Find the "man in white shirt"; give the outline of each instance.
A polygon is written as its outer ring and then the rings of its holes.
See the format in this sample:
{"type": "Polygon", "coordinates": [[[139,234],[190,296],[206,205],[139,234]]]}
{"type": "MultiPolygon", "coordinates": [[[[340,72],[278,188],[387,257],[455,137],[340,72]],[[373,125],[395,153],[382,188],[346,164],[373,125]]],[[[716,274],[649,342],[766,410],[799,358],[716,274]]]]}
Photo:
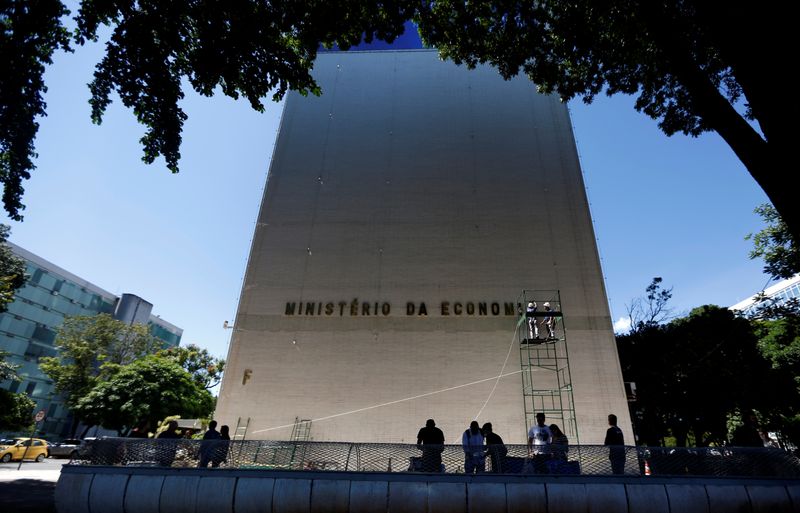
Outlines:
{"type": "Polygon", "coordinates": [[[534,469],[536,473],[547,473],[547,460],[551,457],[550,448],[553,438],[552,432],[545,423],[545,414],[540,412],[536,414],[536,419],[537,423],[530,428],[528,434],[528,451],[529,455],[533,460],[534,469]]]}

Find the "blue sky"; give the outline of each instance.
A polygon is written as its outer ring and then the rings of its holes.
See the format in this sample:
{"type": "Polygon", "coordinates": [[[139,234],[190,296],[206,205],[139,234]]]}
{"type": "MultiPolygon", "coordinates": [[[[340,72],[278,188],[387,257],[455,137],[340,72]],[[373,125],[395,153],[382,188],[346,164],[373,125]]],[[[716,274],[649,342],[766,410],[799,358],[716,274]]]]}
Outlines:
{"type": "MultiPolygon", "coordinates": [[[[184,128],[180,175],[171,175],[161,160],[150,166],[143,164],[138,140],[144,132],[131,113],[115,102],[100,127],[90,123],[87,84],[103,49],[97,45],[78,49],[75,54],[57,54],[46,75],[48,116],[42,120],[36,144],[39,157],[23,200],[27,207],[24,222],[3,221],[12,227],[12,241],[113,293],[132,292],[154,303],[154,313],[185,329],[183,343],[195,343],[225,357],[230,333],[222,328],[223,321],[234,318],[248,252],[280,117],[281,105],[269,103],[265,114],[254,113],[247,103],[219,96],[209,99],[189,93],[182,106],[190,117],[184,128]]],[[[744,236],[761,228],[761,220],[751,211],[767,199],[723,141],[713,133],[694,139],[679,135],[667,139],[651,119],[633,111],[631,98],[617,97],[586,106],[577,101],[570,104],[614,321],[625,315],[625,304],[641,294],[655,275],[674,288],[673,306],[678,314],[702,304],[732,305],[763,287],[768,279],[761,271],[762,263],[748,260],[749,243],[744,236]]]]}

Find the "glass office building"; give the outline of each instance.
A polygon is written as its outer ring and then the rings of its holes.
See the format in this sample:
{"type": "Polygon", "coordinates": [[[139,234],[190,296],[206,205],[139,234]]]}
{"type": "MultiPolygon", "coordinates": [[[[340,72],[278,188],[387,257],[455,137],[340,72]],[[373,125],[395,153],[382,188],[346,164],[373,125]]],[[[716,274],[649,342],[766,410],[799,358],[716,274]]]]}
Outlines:
{"type": "MultiPolygon", "coordinates": [[[[774,300],[779,304],[790,299],[800,299],[800,273],[791,278],[783,280],[761,291],[766,297],[774,300]]],[[[749,315],[753,313],[756,307],[757,294],[730,307],[730,310],[738,311],[745,315],[749,315]]]]}
{"type": "Polygon", "coordinates": [[[40,369],[38,363],[41,357],[57,355],[54,345],[57,331],[66,316],[89,315],[107,313],[124,322],[149,325],[151,333],[163,342],[165,348],[179,345],[183,330],[151,314],[153,305],[133,294],[123,294],[119,297],[95,285],[16,245],[9,243],[13,253],[25,260],[27,281],[16,293],[14,302],[8,306],[8,310],[0,315],[0,348],[10,354],[8,361],[19,366],[17,372],[22,381],[0,381],[0,386],[13,392],[25,392],[36,402],[36,409],[46,411],[46,419],[40,429],[46,436],[57,437],[66,435],[71,426],[71,418],[62,398],[55,392],[53,383],[40,369]]]}

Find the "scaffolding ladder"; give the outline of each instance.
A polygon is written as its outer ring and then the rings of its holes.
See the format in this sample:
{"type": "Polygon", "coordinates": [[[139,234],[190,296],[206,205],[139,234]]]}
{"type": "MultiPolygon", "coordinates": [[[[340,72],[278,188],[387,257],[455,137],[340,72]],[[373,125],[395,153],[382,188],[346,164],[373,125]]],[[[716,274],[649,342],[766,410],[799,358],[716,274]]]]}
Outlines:
{"type": "Polygon", "coordinates": [[[301,442],[310,440],[310,434],[311,430],[312,420],[308,419],[299,419],[299,417],[296,417],[291,436],[291,441],[299,441],[301,442]]]}
{"type": "Polygon", "coordinates": [[[233,437],[233,440],[244,440],[249,426],[250,420],[249,416],[247,419],[242,419],[242,417],[237,418],[237,422],[233,437]]]}
{"type": "Polygon", "coordinates": [[[579,436],[577,427],[564,321],[559,291],[533,290],[522,290],[518,300],[519,316],[516,328],[518,335],[526,431],[536,424],[536,413],[545,413],[547,425],[556,423],[569,438],[571,444],[579,444],[579,436]]]}
{"type": "Polygon", "coordinates": [[[308,444],[304,443],[310,440],[311,425],[312,421],[308,419],[300,419],[296,416],[293,426],[291,435],[289,440],[257,446],[255,454],[253,457],[253,463],[266,466],[271,468],[292,469],[303,469],[306,464],[306,456],[308,444]]]}

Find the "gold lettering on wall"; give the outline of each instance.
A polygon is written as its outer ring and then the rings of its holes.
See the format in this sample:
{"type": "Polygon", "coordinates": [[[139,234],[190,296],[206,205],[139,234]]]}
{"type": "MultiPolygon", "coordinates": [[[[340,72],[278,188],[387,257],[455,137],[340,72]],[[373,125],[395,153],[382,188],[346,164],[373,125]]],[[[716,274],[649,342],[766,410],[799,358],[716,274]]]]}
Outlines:
{"type": "MultiPolygon", "coordinates": [[[[289,301],[285,303],[284,316],[291,316],[335,316],[382,316],[387,317],[391,315],[391,303],[378,301],[360,301],[357,297],[349,301],[289,301]]],[[[446,300],[439,303],[439,315],[443,317],[458,316],[476,316],[495,317],[504,316],[508,317],[518,315],[522,306],[514,302],[484,301],[450,301],[446,300]]],[[[405,316],[428,317],[428,308],[425,301],[406,301],[405,316]]]]}

